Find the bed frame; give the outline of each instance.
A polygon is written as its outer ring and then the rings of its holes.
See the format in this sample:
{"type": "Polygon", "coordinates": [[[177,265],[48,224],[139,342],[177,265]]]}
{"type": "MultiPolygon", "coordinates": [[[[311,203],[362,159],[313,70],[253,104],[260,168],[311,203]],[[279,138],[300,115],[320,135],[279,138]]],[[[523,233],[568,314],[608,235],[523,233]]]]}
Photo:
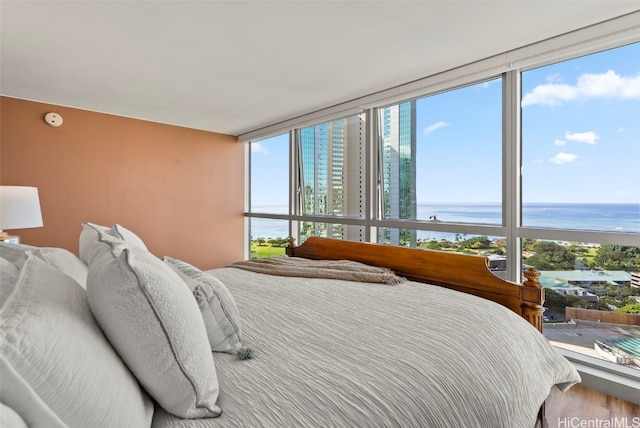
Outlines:
{"type": "Polygon", "coordinates": [[[300,246],[294,245],[294,238],[289,238],[289,244],[286,249],[286,254],[291,257],[299,257],[309,259],[337,260],[348,259],[379,267],[387,267],[399,275],[413,281],[437,285],[485,298],[500,303],[520,315],[542,332],[544,289],[539,282],[540,273],[531,267],[523,272],[526,279],[522,285],[501,279],[489,271],[486,258],[481,256],[369,243],[314,237],[310,237],[300,246]]]}

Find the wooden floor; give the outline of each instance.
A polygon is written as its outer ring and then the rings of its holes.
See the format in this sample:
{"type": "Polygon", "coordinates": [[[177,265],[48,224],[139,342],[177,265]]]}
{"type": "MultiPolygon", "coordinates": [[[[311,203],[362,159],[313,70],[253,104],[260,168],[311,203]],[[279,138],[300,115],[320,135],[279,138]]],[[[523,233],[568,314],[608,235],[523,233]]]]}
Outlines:
{"type": "Polygon", "coordinates": [[[565,393],[554,387],[546,402],[546,419],[549,428],[558,428],[602,426],[640,427],[640,406],[579,385],[575,385],[565,393]],[[596,420],[602,421],[607,420],[612,422],[601,422],[598,426],[596,420]]]}

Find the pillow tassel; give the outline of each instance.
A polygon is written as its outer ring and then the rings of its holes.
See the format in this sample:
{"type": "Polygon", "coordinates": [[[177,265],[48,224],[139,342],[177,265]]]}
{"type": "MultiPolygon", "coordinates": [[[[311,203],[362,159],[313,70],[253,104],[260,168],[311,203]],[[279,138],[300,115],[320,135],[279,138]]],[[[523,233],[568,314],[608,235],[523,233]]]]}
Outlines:
{"type": "Polygon", "coordinates": [[[207,284],[198,284],[193,291],[193,294],[197,302],[200,309],[205,309],[209,306],[209,302],[213,297],[213,293],[210,286],[207,284]]]}
{"type": "Polygon", "coordinates": [[[253,350],[247,346],[242,346],[236,350],[233,354],[236,359],[239,360],[243,360],[252,359],[254,356],[253,350]]]}

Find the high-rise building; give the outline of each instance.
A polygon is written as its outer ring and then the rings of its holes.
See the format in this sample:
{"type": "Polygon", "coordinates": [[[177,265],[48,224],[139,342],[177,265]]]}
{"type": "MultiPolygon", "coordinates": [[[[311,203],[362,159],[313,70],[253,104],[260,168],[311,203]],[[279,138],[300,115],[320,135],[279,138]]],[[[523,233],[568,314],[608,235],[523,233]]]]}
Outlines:
{"type": "MultiPolygon", "coordinates": [[[[310,214],[362,217],[364,213],[365,169],[365,115],[361,114],[305,128],[300,130],[302,173],[304,196],[304,214],[310,214]]],[[[415,135],[416,105],[413,101],[380,110],[380,117],[383,167],[384,207],[385,218],[400,219],[416,219],[416,184],[415,157],[416,139],[415,135]]],[[[359,226],[347,226],[339,223],[331,224],[305,222],[300,230],[303,237],[316,235],[353,240],[364,240],[364,228],[359,226]]],[[[382,241],[395,244],[416,245],[416,231],[381,229],[382,241]]]]}
{"type": "MultiPolygon", "coordinates": [[[[305,214],[332,215],[338,216],[361,217],[363,212],[365,169],[364,162],[365,124],[364,115],[358,115],[305,128],[300,131],[302,171],[305,214]]],[[[364,240],[364,228],[356,226],[347,226],[340,223],[325,224],[305,222],[300,230],[303,237],[317,235],[352,240],[364,240]]]]}
{"type": "MultiPolygon", "coordinates": [[[[383,208],[384,218],[393,219],[417,219],[416,188],[416,101],[411,101],[391,106],[379,110],[379,131],[381,139],[382,153],[383,208]]],[[[379,240],[388,244],[416,246],[417,235],[415,230],[381,228],[379,232],[379,240]]]]}

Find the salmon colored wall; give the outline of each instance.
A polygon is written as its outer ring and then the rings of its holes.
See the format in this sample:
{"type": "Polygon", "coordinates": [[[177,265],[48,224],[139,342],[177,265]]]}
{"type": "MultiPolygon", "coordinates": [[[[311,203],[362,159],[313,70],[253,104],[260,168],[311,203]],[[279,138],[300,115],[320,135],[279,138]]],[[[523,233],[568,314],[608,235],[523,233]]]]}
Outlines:
{"type": "Polygon", "coordinates": [[[38,186],[44,227],[8,232],[20,235],[23,243],[39,246],[56,246],[66,248],[77,254],[82,220],[109,226],[117,222],[137,233],[156,256],[169,255],[186,261],[204,269],[222,266],[243,259],[244,147],[232,136],[5,97],[0,97],[0,184],[38,186]],[[43,116],[50,111],[58,112],[65,120],[62,126],[55,128],[44,123],[43,116]]]}

